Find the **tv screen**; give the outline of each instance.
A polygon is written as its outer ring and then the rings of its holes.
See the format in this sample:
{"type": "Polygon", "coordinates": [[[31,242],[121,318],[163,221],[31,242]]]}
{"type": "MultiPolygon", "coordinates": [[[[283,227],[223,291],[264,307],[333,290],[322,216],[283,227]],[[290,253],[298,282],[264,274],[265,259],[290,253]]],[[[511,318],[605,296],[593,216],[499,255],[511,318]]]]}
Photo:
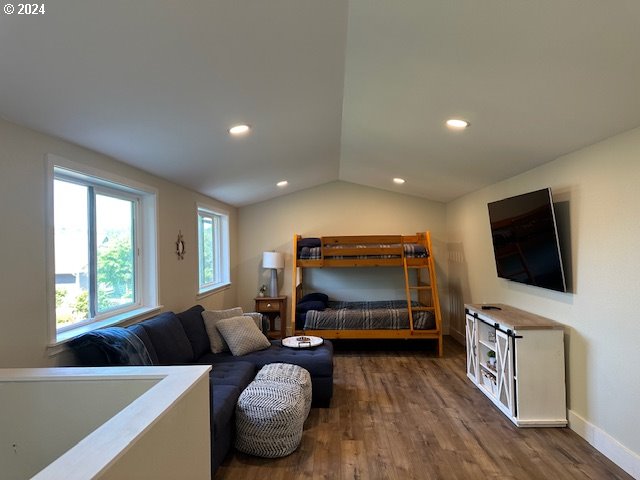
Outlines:
{"type": "Polygon", "coordinates": [[[562,264],[552,199],[550,188],[544,189],[489,203],[488,206],[496,267],[498,276],[513,281],[558,291],[566,292],[566,286],[562,264]]]}

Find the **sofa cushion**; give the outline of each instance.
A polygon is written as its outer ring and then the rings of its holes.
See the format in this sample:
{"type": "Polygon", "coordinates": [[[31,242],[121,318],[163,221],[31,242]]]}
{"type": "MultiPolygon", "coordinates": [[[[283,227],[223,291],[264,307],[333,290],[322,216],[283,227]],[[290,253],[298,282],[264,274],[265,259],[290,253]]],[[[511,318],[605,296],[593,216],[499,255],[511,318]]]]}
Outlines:
{"type": "Polygon", "coordinates": [[[241,307],[234,308],[225,310],[203,311],[201,315],[204,322],[206,331],[209,338],[211,352],[215,353],[219,353],[230,350],[216,327],[217,323],[221,320],[237,316],[244,315],[241,307]]]}
{"type": "Polygon", "coordinates": [[[237,361],[235,362],[231,362],[213,365],[210,374],[211,383],[215,385],[228,385],[235,386],[242,390],[255,378],[256,369],[253,363],[241,361],[237,361]]]}
{"type": "Polygon", "coordinates": [[[242,316],[221,320],[217,324],[217,328],[220,333],[228,345],[231,352],[234,356],[241,356],[252,352],[269,348],[271,344],[261,331],[260,331],[251,317],[242,316]]]}
{"type": "Polygon", "coordinates": [[[192,362],[194,358],[193,350],[184,329],[177,316],[172,312],[166,312],[140,323],[146,331],[154,347],[158,357],[159,364],[164,365],[178,365],[192,362]]]}
{"type": "MultiPolygon", "coordinates": [[[[216,385],[214,382],[211,386],[211,388],[213,407],[212,415],[215,426],[226,423],[234,414],[236,403],[240,395],[241,391],[237,386],[227,385],[216,385]]],[[[215,428],[216,432],[219,429],[215,428]]]]}
{"type": "MultiPolygon", "coordinates": [[[[242,362],[250,362],[254,364],[257,370],[261,369],[264,365],[272,363],[288,363],[300,366],[308,370],[312,377],[321,376],[333,376],[333,344],[327,340],[320,346],[311,348],[297,349],[282,346],[281,340],[272,340],[270,348],[263,350],[257,351],[247,354],[242,357],[242,362]]],[[[235,362],[239,360],[228,352],[218,354],[207,354],[199,359],[199,363],[205,363],[215,365],[222,363],[235,362]]]]}
{"type": "Polygon", "coordinates": [[[223,461],[231,447],[233,434],[235,429],[235,406],[241,392],[238,387],[229,385],[216,385],[210,381],[211,397],[210,395],[211,407],[210,425],[211,433],[211,452],[212,472],[215,472],[223,461]]]}
{"type": "Polygon", "coordinates": [[[158,356],[152,343],[146,331],[142,325],[138,324],[135,324],[128,327],[126,329],[132,332],[144,343],[153,365],[159,364],[158,356]]]}
{"type": "Polygon", "coordinates": [[[180,321],[191,344],[193,350],[194,358],[198,358],[209,351],[210,351],[210,342],[207,334],[202,316],[204,309],[201,305],[197,305],[185,311],[177,314],[176,315],[180,321]]]}

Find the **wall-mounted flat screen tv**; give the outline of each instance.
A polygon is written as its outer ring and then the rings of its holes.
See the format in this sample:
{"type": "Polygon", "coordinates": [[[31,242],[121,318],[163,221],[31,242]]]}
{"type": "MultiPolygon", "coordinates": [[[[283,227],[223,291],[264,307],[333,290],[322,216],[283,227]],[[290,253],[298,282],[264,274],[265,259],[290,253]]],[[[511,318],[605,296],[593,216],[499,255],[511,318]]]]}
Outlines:
{"type": "Polygon", "coordinates": [[[566,286],[559,244],[552,198],[550,188],[544,189],[489,203],[488,206],[495,259],[498,277],[510,280],[566,293],[566,286]]]}

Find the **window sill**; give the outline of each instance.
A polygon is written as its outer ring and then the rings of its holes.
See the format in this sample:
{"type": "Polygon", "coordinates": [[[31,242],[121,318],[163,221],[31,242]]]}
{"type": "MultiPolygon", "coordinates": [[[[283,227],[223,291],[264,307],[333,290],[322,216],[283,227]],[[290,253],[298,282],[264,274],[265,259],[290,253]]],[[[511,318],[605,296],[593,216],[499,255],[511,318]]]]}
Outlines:
{"type": "Polygon", "coordinates": [[[228,282],[230,283],[226,283],[216,286],[212,287],[209,289],[199,291],[196,296],[196,299],[200,300],[201,299],[207,297],[211,295],[230,288],[232,283],[228,282]]]}
{"type": "Polygon", "coordinates": [[[147,317],[159,312],[163,306],[143,307],[120,314],[101,321],[99,321],[61,332],[56,335],[56,341],[49,344],[47,348],[49,356],[53,356],[58,354],[67,347],[64,345],[71,340],[81,335],[100,328],[121,325],[125,323],[130,323],[143,317],[147,317]]]}

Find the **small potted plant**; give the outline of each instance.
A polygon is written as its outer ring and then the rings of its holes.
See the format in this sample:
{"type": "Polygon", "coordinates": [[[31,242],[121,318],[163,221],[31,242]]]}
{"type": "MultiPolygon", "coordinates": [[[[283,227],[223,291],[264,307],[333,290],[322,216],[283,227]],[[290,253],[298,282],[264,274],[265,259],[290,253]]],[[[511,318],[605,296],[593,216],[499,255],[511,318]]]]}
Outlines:
{"type": "Polygon", "coordinates": [[[266,285],[262,284],[261,287],[260,287],[258,296],[260,297],[264,297],[265,295],[266,289],[266,285]]]}
{"type": "Polygon", "coordinates": [[[491,350],[487,352],[487,355],[488,359],[487,364],[490,368],[495,369],[496,360],[495,351],[491,350]]]}

